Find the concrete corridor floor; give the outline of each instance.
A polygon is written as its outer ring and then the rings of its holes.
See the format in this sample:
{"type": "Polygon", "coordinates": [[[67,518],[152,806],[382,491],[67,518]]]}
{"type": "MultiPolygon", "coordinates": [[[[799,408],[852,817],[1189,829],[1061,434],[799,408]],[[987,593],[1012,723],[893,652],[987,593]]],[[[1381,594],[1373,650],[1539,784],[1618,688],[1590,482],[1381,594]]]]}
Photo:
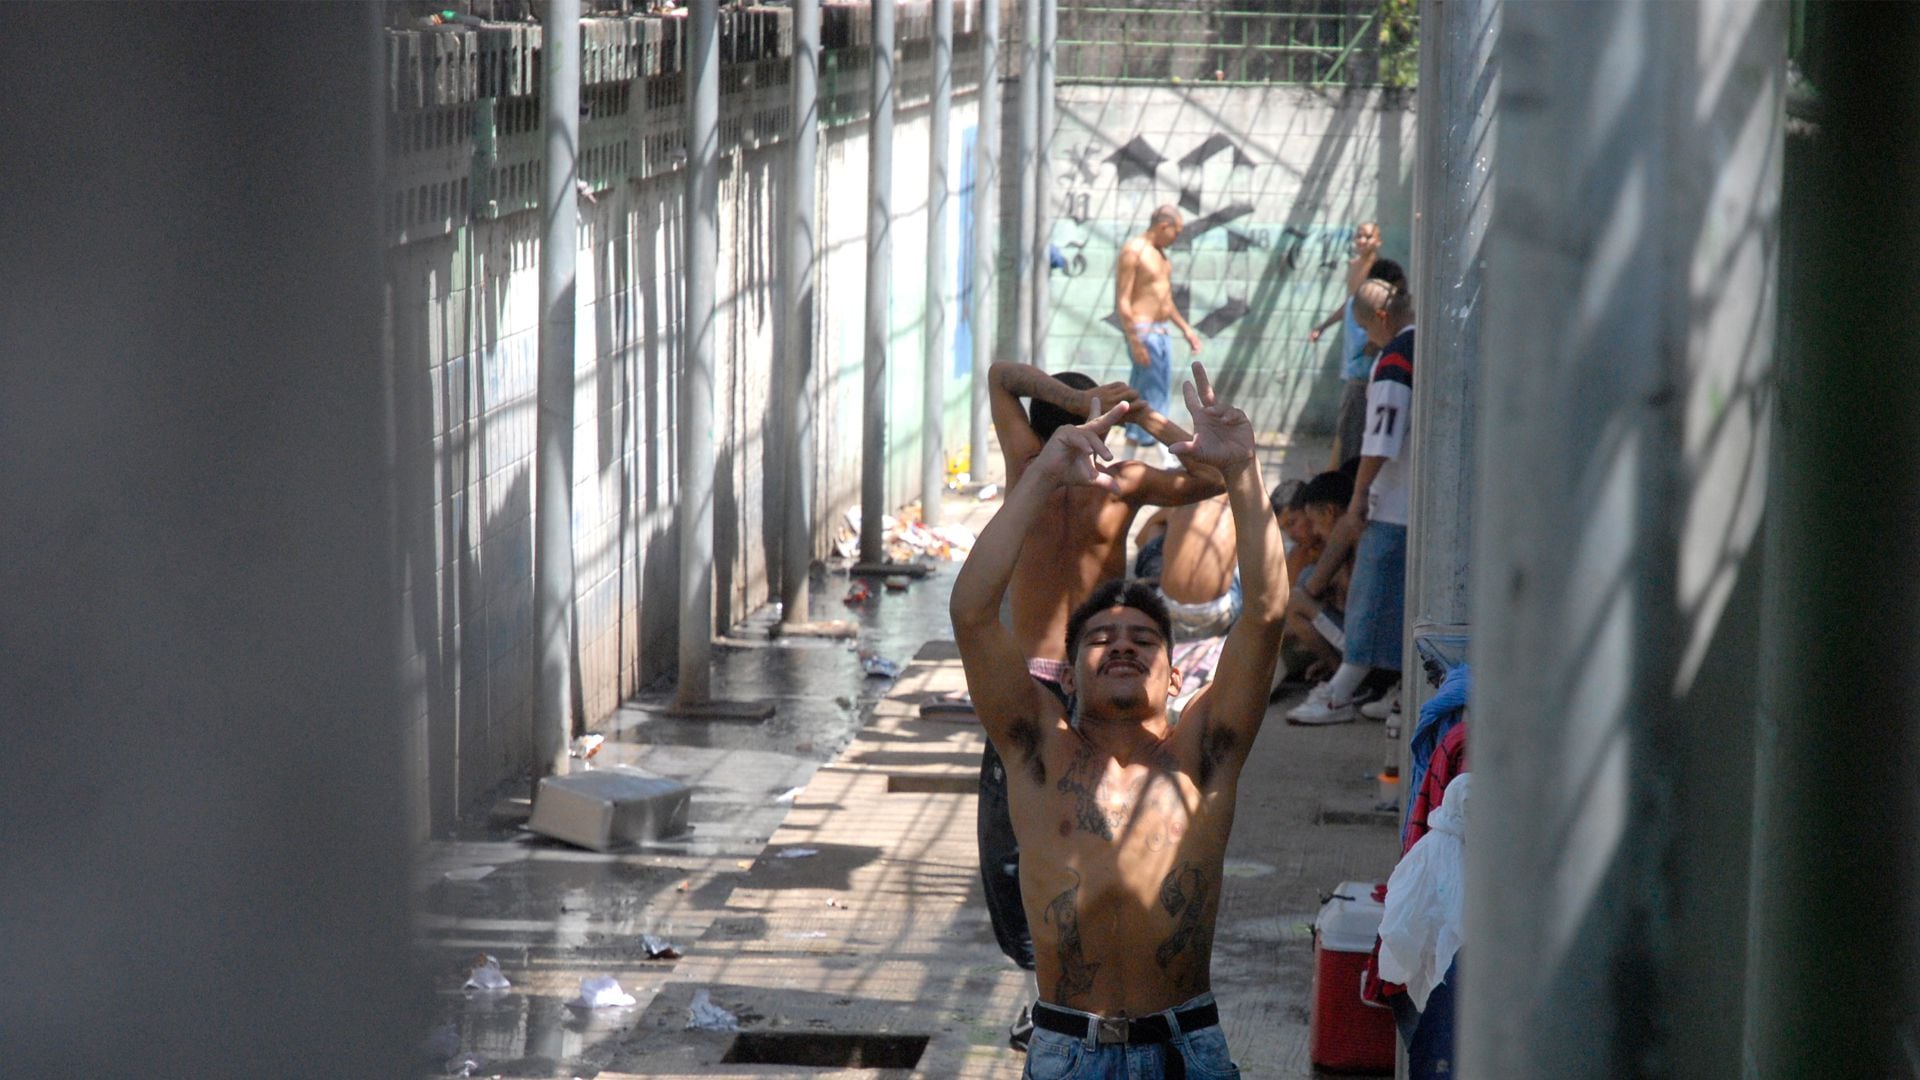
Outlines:
{"type": "MultiPolygon", "coordinates": [[[[413,1074],[542,1077],[709,1076],[843,1076],[1018,1077],[1023,1062],[1004,1035],[1030,984],[997,950],[984,906],[975,850],[975,788],[982,737],[973,722],[920,716],[920,703],[963,685],[944,610],[956,566],[949,564],[905,593],[881,592],[860,611],[861,645],[906,667],[897,680],[866,678],[847,642],[755,640],[751,624],[715,654],[715,696],[773,698],[778,713],[763,724],[670,721],[630,704],[608,723],[600,760],[630,762],[693,787],[691,833],[612,854],[589,853],[483,820],[432,846],[420,872],[421,940],[434,983],[437,1027],[413,1074]],[[638,1000],[631,1008],[580,1013],[566,1007],[585,977],[611,975],[638,1000]],[[461,991],[473,956],[493,954],[514,986],[498,993],[461,991]],[[698,996],[734,1014],[743,1033],[688,1030],[690,1010],[698,996]],[[673,944],[679,959],[650,959],[644,934],[673,944]],[[851,1035],[864,1036],[862,1067],[849,1067],[851,1035]]],[[[1247,1077],[1311,1077],[1307,1043],[1313,952],[1310,927],[1320,901],[1344,880],[1384,881],[1398,852],[1394,818],[1377,810],[1377,773],[1388,749],[1380,723],[1296,729],[1279,712],[1304,692],[1297,688],[1270,712],[1243,778],[1215,945],[1214,984],[1233,1055],[1247,1077]]],[[[815,618],[847,618],[846,577],[816,577],[815,618]]],[[[952,516],[978,529],[997,504],[960,498],[952,516]]],[[[1270,453],[1268,478],[1304,474],[1270,453]]]]}

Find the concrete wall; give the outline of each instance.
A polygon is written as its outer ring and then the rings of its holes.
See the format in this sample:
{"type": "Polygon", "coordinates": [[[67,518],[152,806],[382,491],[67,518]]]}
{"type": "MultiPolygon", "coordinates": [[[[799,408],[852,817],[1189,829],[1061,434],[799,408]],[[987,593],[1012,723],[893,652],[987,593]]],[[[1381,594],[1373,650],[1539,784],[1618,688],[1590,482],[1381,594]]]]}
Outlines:
{"type": "MultiPolygon", "coordinates": [[[[1153,207],[1166,202],[1182,205],[1190,235],[1171,252],[1180,310],[1202,334],[1209,371],[1266,433],[1331,431],[1339,395],[1337,331],[1310,347],[1305,334],[1341,300],[1352,226],[1376,218],[1384,230],[1383,254],[1405,263],[1410,249],[1413,114],[1407,96],[1379,90],[1322,91],[1298,87],[1113,86],[1061,85],[1053,160],[1054,242],[1070,264],[1053,275],[1049,367],[1084,371],[1097,379],[1125,378],[1127,356],[1113,316],[1113,272],[1120,244],[1143,230],[1153,207]]],[[[1176,366],[1184,362],[1186,346],[1176,345],[1176,366]]]]}
{"type": "MultiPolygon", "coordinates": [[[[444,822],[531,765],[533,463],[539,235],[536,98],[462,94],[460,81],[391,116],[396,129],[389,290],[393,331],[414,755],[427,825],[444,822]]],[[[608,716],[626,696],[673,671],[677,639],[675,393],[681,317],[682,98],[670,31],[661,50],[632,49],[675,19],[588,20],[587,70],[622,77],[583,86],[582,170],[596,201],[581,204],[574,493],[579,711],[589,724],[608,716]]],[[[716,626],[723,628],[768,600],[777,570],[780,489],[766,480],[778,344],[778,267],[788,89],[784,39],[771,33],[749,54],[744,31],[723,40],[723,130],[715,557],[716,626]]],[[[867,172],[863,9],[829,9],[829,50],[823,80],[818,341],[816,550],[822,553],[842,512],[858,500],[867,172]]],[[[902,100],[896,121],[893,340],[889,399],[889,509],[918,497],[928,147],[925,19],[911,6],[900,17],[902,100]]],[[[955,162],[975,126],[977,6],[956,13],[955,162]]],[[[948,436],[965,436],[965,367],[948,391],[948,436]]],[[[400,57],[458,51],[456,32],[394,47],[400,57]]],[[[537,27],[524,27],[519,48],[537,50],[537,27]]],[[[956,212],[948,250],[964,254],[956,212]]],[[[426,61],[428,73],[461,66],[426,61]]]]}

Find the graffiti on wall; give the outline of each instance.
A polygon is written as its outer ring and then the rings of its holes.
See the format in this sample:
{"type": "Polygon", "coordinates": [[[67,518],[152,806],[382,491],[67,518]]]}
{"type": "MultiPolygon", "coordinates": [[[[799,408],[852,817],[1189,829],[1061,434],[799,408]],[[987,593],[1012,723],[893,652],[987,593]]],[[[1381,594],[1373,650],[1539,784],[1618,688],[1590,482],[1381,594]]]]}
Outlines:
{"type": "Polygon", "coordinates": [[[1118,146],[1090,137],[1057,146],[1054,240],[1065,263],[1058,272],[1070,279],[1062,293],[1107,309],[1095,320],[1119,332],[1118,317],[1111,312],[1111,272],[1125,239],[1143,229],[1154,207],[1170,202],[1184,214],[1182,231],[1169,252],[1175,264],[1175,302],[1198,332],[1210,340],[1225,336],[1252,313],[1254,303],[1294,307],[1317,299],[1341,279],[1353,224],[1288,223],[1290,184],[1276,185],[1275,163],[1263,162],[1234,134],[1217,131],[1165,140],[1159,147],[1140,134],[1118,146]],[[1280,288],[1257,289],[1284,269],[1280,288]]]}

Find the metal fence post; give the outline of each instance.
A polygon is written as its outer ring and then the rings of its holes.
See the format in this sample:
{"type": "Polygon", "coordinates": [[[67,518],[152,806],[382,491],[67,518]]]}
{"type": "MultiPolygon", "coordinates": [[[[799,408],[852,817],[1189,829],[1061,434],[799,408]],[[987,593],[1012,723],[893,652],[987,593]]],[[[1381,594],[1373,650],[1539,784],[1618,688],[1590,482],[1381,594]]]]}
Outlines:
{"type": "Polygon", "coordinates": [[[949,293],[951,277],[947,239],[951,185],[949,163],[950,120],[953,85],[953,0],[932,0],[933,35],[932,52],[933,71],[930,108],[929,195],[926,276],[927,315],[924,347],[921,477],[923,520],[928,526],[940,524],[945,469],[944,436],[945,363],[952,350],[949,293]]]}
{"type": "Polygon", "coordinates": [[[716,279],[718,271],[719,80],[718,0],[693,0],[688,15],[686,94],[688,119],[685,205],[685,316],[678,416],[680,509],[679,565],[680,615],[676,706],[692,706],[710,698],[710,665],[713,618],[714,387],[718,349],[716,279]]]}
{"type": "Polygon", "coordinates": [[[564,766],[572,725],[572,618],[575,584],[572,520],[575,371],[575,270],[579,228],[576,184],[579,119],[580,0],[552,0],[546,9],[542,33],[544,160],[541,203],[543,230],[540,252],[539,300],[541,316],[538,352],[535,586],[538,661],[535,668],[533,734],[535,767],[544,775],[564,766]]]}
{"type": "Polygon", "coordinates": [[[794,0],[791,117],[788,154],[785,266],[783,275],[785,324],[781,407],[785,416],[785,493],[782,535],[782,621],[791,625],[809,621],[811,564],[813,557],[814,377],[814,325],[819,121],[818,86],[820,51],[820,0],[794,0]]]}
{"type": "Polygon", "coordinates": [[[969,423],[969,455],[972,478],[978,483],[986,468],[989,451],[988,418],[988,370],[993,358],[995,297],[998,277],[996,263],[999,232],[998,208],[1000,116],[999,40],[1001,0],[980,0],[981,73],[978,94],[978,125],[976,129],[973,232],[971,239],[971,301],[972,351],[969,423]]]}
{"type": "Polygon", "coordinates": [[[869,139],[869,202],[867,246],[861,497],[860,560],[867,565],[885,562],[882,516],[886,511],[887,434],[886,430],[891,258],[893,120],[895,93],[895,40],[896,0],[872,0],[872,28],[869,139]]]}

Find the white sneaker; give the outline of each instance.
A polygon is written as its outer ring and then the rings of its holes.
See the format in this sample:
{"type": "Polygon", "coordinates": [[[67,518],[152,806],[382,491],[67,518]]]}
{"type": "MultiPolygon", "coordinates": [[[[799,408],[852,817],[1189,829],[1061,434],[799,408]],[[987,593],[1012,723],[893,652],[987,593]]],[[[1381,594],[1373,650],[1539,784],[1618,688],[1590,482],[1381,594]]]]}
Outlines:
{"type": "Polygon", "coordinates": [[[1351,703],[1341,706],[1349,714],[1344,721],[1324,719],[1330,714],[1331,696],[1331,686],[1329,681],[1323,681],[1311,687],[1305,700],[1286,712],[1285,717],[1289,723],[1302,724],[1319,724],[1348,722],[1353,718],[1351,703]]]}
{"type": "Polygon", "coordinates": [[[1331,691],[1330,682],[1322,681],[1312,686],[1303,702],[1289,710],[1289,715],[1293,712],[1311,705],[1324,704],[1329,699],[1331,691]]]}
{"type": "Polygon", "coordinates": [[[1370,720],[1385,721],[1391,716],[1396,716],[1401,712],[1400,689],[1397,685],[1391,692],[1379,699],[1359,706],[1360,715],[1370,720]]]}
{"type": "Polygon", "coordinates": [[[1310,700],[1286,712],[1287,723],[1304,726],[1320,726],[1354,722],[1358,715],[1355,706],[1350,702],[1336,703],[1330,700],[1314,701],[1310,700]]]}

